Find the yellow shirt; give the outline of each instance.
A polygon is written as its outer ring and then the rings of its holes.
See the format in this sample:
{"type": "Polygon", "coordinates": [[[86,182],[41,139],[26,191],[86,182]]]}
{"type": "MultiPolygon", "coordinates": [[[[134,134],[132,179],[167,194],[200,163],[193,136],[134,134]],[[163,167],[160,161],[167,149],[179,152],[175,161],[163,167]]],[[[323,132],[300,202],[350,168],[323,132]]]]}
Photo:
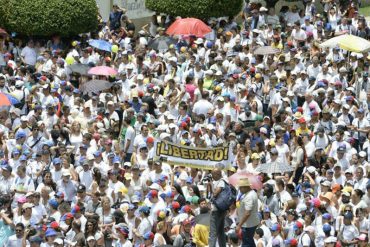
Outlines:
{"type": "Polygon", "coordinates": [[[311,132],[307,127],[304,129],[303,130],[301,127],[297,128],[296,133],[297,137],[298,136],[302,134],[311,134],[311,132]]]}
{"type": "Polygon", "coordinates": [[[208,242],[209,234],[210,230],[208,226],[203,225],[199,224],[196,224],[193,230],[193,242],[195,243],[197,247],[203,247],[208,246],[208,242]]]}

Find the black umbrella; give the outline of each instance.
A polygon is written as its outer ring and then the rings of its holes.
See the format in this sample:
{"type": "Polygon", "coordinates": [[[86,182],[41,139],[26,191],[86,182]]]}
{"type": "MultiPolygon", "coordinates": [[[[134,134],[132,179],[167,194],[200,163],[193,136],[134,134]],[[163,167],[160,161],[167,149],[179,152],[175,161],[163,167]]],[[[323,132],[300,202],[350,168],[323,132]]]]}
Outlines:
{"type": "Polygon", "coordinates": [[[174,39],[170,37],[165,36],[161,36],[161,37],[156,38],[150,41],[149,40],[148,47],[149,47],[155,50],[160,51],[164,51],[168,50],[170,45],[173,44],[173,45],[177,43],[178,42],[174,39]]]}
{"type": "Polygon", "coordinates": [[[114,84],[104,80],[92,80],[85,83],[85,84],[81,86],[81,91],[84,93],[97,93],[110,88],[110,87],[114,84]]]}
{"type": "Polygon", "coordinates": [[[87,75],[90,68],[88,65],[84,64],[71,64],[73,65],[69,66],[70,70],[74,73],[77,73],[83,75],[87,75]]]}

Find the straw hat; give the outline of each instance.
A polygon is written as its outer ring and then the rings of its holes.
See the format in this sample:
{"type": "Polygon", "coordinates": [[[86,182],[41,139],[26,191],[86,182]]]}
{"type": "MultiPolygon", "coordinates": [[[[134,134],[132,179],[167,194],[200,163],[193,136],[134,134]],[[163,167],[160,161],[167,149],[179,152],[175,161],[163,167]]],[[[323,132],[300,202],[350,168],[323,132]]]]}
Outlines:
{"type": "Polygon", "coordinates": [[[327,201],[331,204],[333,205],[335,204],[334,193],[330,192],[326,192],[325,194],[319,196],[319,199],[322,201],[327,201]]]}
{"type": "Polygon", "coordinates": [[[250,187],[251,185],[248,178],[243,178],[239,180],[237,184],[238,186],[239,187],[250,187]]]}

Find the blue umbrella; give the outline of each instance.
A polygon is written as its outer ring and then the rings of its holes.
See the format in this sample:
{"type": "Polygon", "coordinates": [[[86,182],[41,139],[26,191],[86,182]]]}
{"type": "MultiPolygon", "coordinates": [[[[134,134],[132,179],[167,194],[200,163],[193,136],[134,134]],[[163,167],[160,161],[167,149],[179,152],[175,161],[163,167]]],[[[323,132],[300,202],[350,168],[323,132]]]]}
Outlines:
{"type": "Polygon", "coordinates": [[[98,49],[106,51],[111,52],[111,50],[112,44],[104,40],[90,40],[89,43],[89,45],[98,49]]]}

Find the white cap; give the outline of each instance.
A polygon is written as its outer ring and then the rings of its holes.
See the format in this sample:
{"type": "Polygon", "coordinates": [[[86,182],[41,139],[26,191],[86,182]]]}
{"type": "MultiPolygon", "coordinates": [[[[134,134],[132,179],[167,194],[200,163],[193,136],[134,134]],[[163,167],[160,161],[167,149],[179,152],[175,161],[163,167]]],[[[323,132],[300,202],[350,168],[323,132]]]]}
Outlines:
{"type": "Polygon", "coordinates": [[[212,124],[207,124],[206,128],[209,130],[214,130],[215,128],[216,127],[212,124]]]}
{"type": "Polygon", "coordinates": [[[159,131],[167,131],[167,125],[162,124],[158,126],[157,129],[159,131]]]}
{"type": "Polygon", "coordinates": [[[89,236],[86,240],[86,241],[95,240],[95,237],[93,236],[89,236]]]}
{"type": "Polygon", "coordinates": [[[171,57],[167,60],[177,63],[177,58],[173,56],[174,57],[171,57]]]}
{"type": "Polygon", "coordinates": [[[168,127],[171,129],[172,128],[177,128],[177,125],[173,123],[170,123],[168,127]]]}
{"type": "Polygon", "coordinates": [[[363,158],[366,157],[366,152],[364,151],[360,151],[359,154],[359,156],[363,158]]]}
{"type": "Polygon", "coordinates": [[[144,78],[143,74],[138,74],[137,76],[137,80],[143,80],[144,78]]]}
{"type": "Polygon", "coordinates": [[[24,116],[21,117],[20,120],[23,121],[27,122],[28,121],[28,117],[24,115],[24,116]]]}
{"type": "Polygon", "coordinates": [[[220,71],[218,71],[214,74],[217,76],[222,76],[222,72],[220,71]]]}
{"type": "Polygon", "coordinates": [[[15,82],[15,87],[22,87],[24,85],[24,81],[18,80],[15,82]]]}
{"type": "Polygon", "coordinates": [[[201,38],[199,38],[193,43],[197,44],[201,44],[205,41],[201,38]]]}
{"type": "Polygon", "coordinates": [[[160,189],[160,188],[159,184],[155,183],[154,183],[148,187],[150,188],[148,189],[155,190],[159,191],[160,189]]]}
{"type": "Polygon", "coordinates": [[[69,170],[70,169],[63,169],[62,174],[62,176],[71,176],[71,174],[69,170]]]}
{"type": "Polygon", "coordinates": [[[113,101],[109,101],[108,100],[107,105],[114,105],[114,102],[113,101]]]}
{"type": "Polygon", "coordinates": [[[159,137],[162,141],[163,140],[167,138],[171,137],[171,135],[167,133],[161,133],[159,137]]]}
{"type": "Polygon", "coordinates": [[[62,245],[63,244],[63,240],[60,238],[56,238],[53,243],[55,244],[62,245]]]}
{"type": "Polygon", "coordinates": [[[167,119],[170,120],[175,120],[176,119],[175,116],[174,116],[171,114],[167,116],[167,119]]]}
{"type": "Polygon", "coordinates": [[[208,70],[204,72],[206,73],[205,74],[209,75],[213,75],[213,71],[212,70],[208,70]]]}

